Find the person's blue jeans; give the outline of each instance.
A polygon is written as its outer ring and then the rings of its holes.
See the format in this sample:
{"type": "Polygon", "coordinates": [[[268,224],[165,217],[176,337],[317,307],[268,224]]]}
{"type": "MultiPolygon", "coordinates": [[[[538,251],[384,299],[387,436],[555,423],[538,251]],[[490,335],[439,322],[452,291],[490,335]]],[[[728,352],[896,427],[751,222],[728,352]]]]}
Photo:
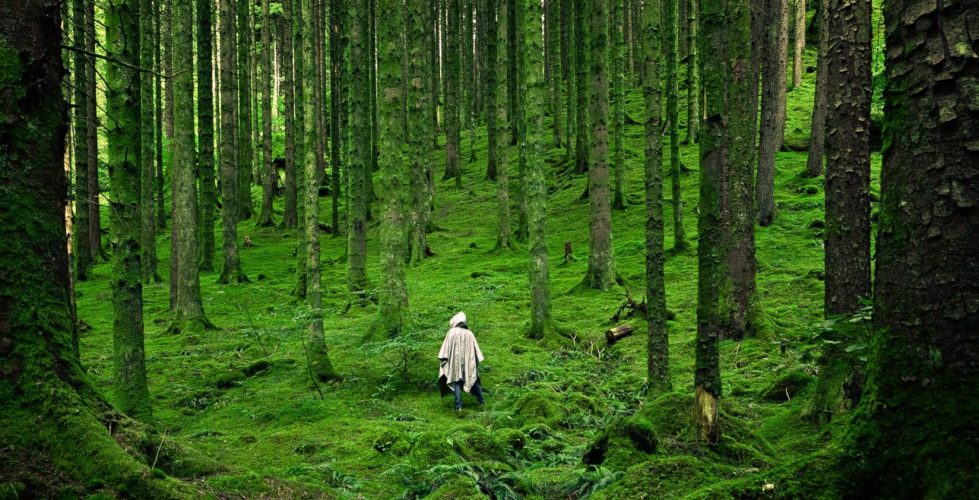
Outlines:
{"type": "MultiPolygon", "coordinates": [[[[452,384],[455,402],[455,409],[462,409],[462,404],[463,382],[459,381],[452,384]]],[[[477,399],[480,405],[484,404],[484,400],[480,384],[478,381],[472,386],[471,392],[477,399]]]]}

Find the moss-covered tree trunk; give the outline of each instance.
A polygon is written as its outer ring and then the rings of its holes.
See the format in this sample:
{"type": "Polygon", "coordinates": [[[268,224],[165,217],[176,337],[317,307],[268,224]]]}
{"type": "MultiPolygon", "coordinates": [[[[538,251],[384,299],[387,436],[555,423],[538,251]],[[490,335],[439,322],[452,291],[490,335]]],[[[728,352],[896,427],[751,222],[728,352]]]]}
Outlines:
{"type": "Polygon", "coordinates": [[[343,89],[342,80],[345,74],[344,42],[343,43],[346,24],[345,17],[346,10],[339,0],[331,0],[330,19],[331,30],[329,39],[331,72],[330,85],[331,90],[330,99],[331,125],[330,129],[331,145],[330,151],[331,175],[331,219],[334,236],[340,233],[340,215],[339,202],[341,194],[341,152],[346,146],[348,142],[343,133],[342,125],[345,114],[344,110],[343,89]]]}
{"type": "Polygon", "coordinates": [[[520,114],[526,121],[524,125],[526,150],[525,190],[527,201],[530,267],[529,275],[531,302],[529,338],[542,339],[545,332],[551,325],[551,313],[548,258],[546,233],[547,195],[544,172],[545,164],[545,130],[544,117],[547,88],[543,73],[544,67],[543,60],[544,52],[541,19],[541,3],[536,0],[519,0],[522,24],[521,51],[522,84],[520,91],[523,95],[524,112],[520,114]]]}
{"type": "Polygon", "coordinates": [[[97,203],[92,203],[88,188],[88,158],[90,153],[88,149],[88,86],[86,80],[88,74],[87,65],[91,63],[89,57],[82,51],[86,49],[87,27],[86,18],[88,14],[86,3],[90,0],[72,0],[72,18],[73,46],[78,49],[73,54],[74,71],[72,77],[74,104],[74,127],[73,132],[74,156],[75,218],[73,238],[73,253],[75,261],[75,277],[81,281],[86,280],[94,258],[89,234],[90,226],[90,210],[97,210],[97,203]]]}
{"type": "Polygon", "coordinates": [[[698,258],[699,264],[697,322],[697,339],[695,353],[695,413],[701,437],[708,443],[716,443],[719,437],[718,406],[721,390],[718,344],[721,338],[742,338],[747,330],[749,305],[754,291],[755,264],[752,199],[753,143],[751,139],[753,110],[750,99],[745,98],[752,88],[751,55],[750,9],[748,0],[733,0],[726,3],[700,0],[701,34],[707,113],[701,137],[700,164],[700,201],[698,258]]]}
{"type": "Polygon", "coordinates": [[[519,104],[518,83],[519,75],[518,66],[519,62],[518,51],[518,33],[519,29],[516,0],[501,0],[507,3],[507,23],[506,28],[507,62],[506,70],[507,74],[507,90],[508,124],[510,132],[510,146],[518,146],[519,127],[520,121],[517,117],[519,104]]]}
{"type": "Polygon", "coordinates": [[[803,55],[806,44],[806,0],[792,0],[793,12],[793,22],[792,26],[793,38],[793,80],[792,87],[796,88],[801,85],[803,76],[803,55]]]}
{"type": "Polygon", "coordinates": [[[439,91],[441,87],[441,59],[440,55],[441,41],[441,27],[440,0],[430,0],[430,19],[429,17],[430,31],[429,37],[431,56],[430,80],[431,92],[431,112],[432,127],[431,131],[432,137],[432,150],[439,150],[439,142],[438,137],[440,129],[439,124],[439,91]]]}
{"type": "Polygon", "coordinates": [[[235,12],[232,0],[219,0],[220,55],[219,53],[220,75],[219,104],[221,113],[220,128],[220,157],[222,204],[223,267],[218,283],[233,283],[243,283],[248,281],[241,267],[237,237],[238,209],[238,152],[236,148],[237,127],[238,123],[236,109],[237,85],[235,58],[236,54],[235,39],[235,12]]]}
{"type": "Polygon", "coordinates": [[[664,234],[661,130],[662,132],[662,96],[660,84],[659,63],[661,52],[661,3],[654,1],[644,6],[642,14],[641,31],[643,40],[641,60],[641,77],[645,116],[644,126],[645,140],[644,149],[645,153],[644,168],[646,215],[645,228],[645,241],[646,245],[645,268],[647,307],[647,369],[648,389],[654,394],[669,391],[672,387],[669,368],[669,349],[667,331],[664,272],[665,259],[664,252],[664,234]]]}
{"type": "Polygon", "coordinates": [[[429,180],[432,174],[431,117],[427,114],[431,108],[432,86],[430,51],[432,24],[433,19],[431,7],[421,2],[407,3],[406,36],[406,64],[407,68],[406,85],[407,92],[405,105],[406,111],[409,179],[407,211],[410,215],[408,223],[408,257],[412,265],[416,265],[426,258],[427,242],[427,227],[430,215],[431,199],[429,180]]]}
{"type": "Polygon", "coordinates": [[[681,0],[687,3],[687,45],[688,49],[687,56],[687,134],[684,140],[685,144],[693,144],[698,142],[701,109],[700,60],[698,32],[699,28],[698,9],[698,0],[681,0]]]}
{"type": "Polygon", "coordinates": [[[272,93],[272,49],[270,23],[269,0],[261,0],[261,9],[260,76],[259,86],[261,91],[262,159],[259,169],[262,185],[262,202],[260,214],[256,224],[261,227],[274,226],[273,209],[273,202],[277,177],[275,169],[272,163],[272,93]]]}
{"type": "Polygon", "coordinates": [[[326,88],[328,72],[326,57],[326,38],[327,23],[326,0],[316,0],[316,29],[315,33],[316,47],[315,59],[317,76],[313,104],[315,108],[317,128],[316,133],[317,139],[315,145],[316,150],[317,170],[322,183],[325,178],[328,141],[328,130],[326,103],[326,88]]]}
{"type": "Polygon", "coordinates": [[[145,369],[141,267],[140,164],[141,158],[140,73],[136,70],[139,66],[140,38],[139,21],[140,9],[139,0],[123,0],[107,5],[104,14],[106,50],[111,59],[106,66],[106,113],[112,118],[105,123],[108,142],[108,168],[111,187],[110,206],[110,234],[112,271],[114,400],[121,411],[135,417],[149,417],[151,412],[145,369]]]}
{"type": "MultiPolygon", "coordinates": [[[[386,15],[378,19],[377,37],[378,55],[377,73],[378,77],[379,165],[383,202],[380,233],[382,249],[378,312],[374,327],[375,332],[395,336],[401,333],[408,311],[408,298],[405,274],[405,265],[407,236],[405,220],[406,170],[403,157],[403,150],[405,142],[404,115],[405,98],[403,94],[402,75],[403,44],[401,35],[404,21],[404,7],[401,0],[379,0],[378,7],[386,15]]],[[[424,17],[420,7],[411,11],[411,16],[424,17]]],[[[420,66],[422,51],[410,53],[418,56],[420,66]]],[[[419,110],[420,121],[425,121],[424,112],[419,110]]],[[[409,22],[416,21],[410,17],[409,22]]]]}
{"type": "Polygon", "coordinates": [[[367,288],[366,263],[367,199],[368,195],[366,178],[370,173],[371,163],[371,135],[369,86],[365,83],[369,76],[368,61],[372,59],[368,55],[368,16],[366,0],[355,0],[350,5],[350,28],[352,77],[350,97],[350,127],[351,151],[348,192],[349,196],[348,268],[347,275],[348,289],[352,292],[360,292],[367,288]]]}
{"type": "Polygon", "coordinates": [[[574,62],[577,43],[571,43],[574,39],[573,29],[574,3],[570,0],[560,0],[560,10],[561,76],[564,83],[565,127],[564,147],[565,151],[565,161],[570,166],[574,160],[574,151],[572,144],[577,133],[575,116],[576,88],[575,83],[572,78],[575,74],[574,62]]]}
{"type": "Polygon", "coordinates": [[[155,63],[153,67],[157,73],[154,86],[155,102],[155,147],[156,169],[155,198],[155,217],[157,229],[162,232],[166,227],[166,216],[164,194],[164,187],[165,181],[163,163],[163,116],[164,112],[163,103],[163,67],[161,41],[162,29],[161,31],[162,17],[161,0],[155,0],[155,8],[154,31],[155,63]]]}
{"type": "MultiPolygon", "coordinates": [[[[880,219],[877,249],[874,318],[875,328],[867,368],[866,390],[852,422],[842,465],[845,473],[844,491],[859,496],[935,498],[963,498],[973,495],[979,485],[975,472],[979,466],[976,445],[977,425],[970,412],[979,396],[979,262],[976,258],[976,234],[979,229],[977,155],[979,148],[979,116],[976,112],[979,32],[968,27],[979,11],[974,1],[952,0],[922,8],[921,4],[900,0],[887,0],[884,5],[887,50],[880,219]]],[[[864,25],[863,1],[853,13],[864,25]]],[[[830,17],[838,13],[831,2],[830,17]]]]}
{"type": "MultiPolygon", "coordinates": [[[[495,97],[496,107],[493,111],[503,124],[502,128],[506,128],[508,116],[509,116],[507,94],[508,87],[506,79],[507,57],[506,42],[509,2],[499,2],[499,10],[496,15],[497,25],[489,28],[496,36],[496,44],[488,48],[496,53],[496,70],[501,79],[495,97]]],[[[509,161],[506,145],[496,154],[497,160],[496,166],[497,200],[497,236],[496,249],[500,250],[514,248],[511,239],[509,177],[508,167],[509,161]]]]}
{"type": "Polygon", "coordinates": [[[678,2],[683,0],[663,0],[662,11],[664,15],[665,29],[663,31],[666,48],[667,62],[667,120],[669,128],[670,142],[670,174],[673,220],[674,250],[683,251],[687,246],[685,231],[683,222],[682,192],[680,180],[679,135],[679,108],[678,103],[679,91],[678,80],[679,62],[678,51],[679,29],[678,2]]]}
{"type": "Polygon", "coordinates": [[[829,48],[828,27],[828,0],[819,0],[820,9],[817,9],[819,32],[819,39],[816,83],[811,124],[811,136],[805,174],[808,177],[817,177],[823,173],[823,158],[825,146],[825,136],[827,112],[827,96],[828,92],[827,85],[827,56],[829,48]]]}
{"type": "Polygon", "coordinates": [[[294,27],[293,5],[295,0],[282,0],[282,35],[279,42],[281,46],[281,59],[282,85],[284,97],[284,121],[285,177],[284,210],[281,226],[285,228],[296,228],[298,224],[296,164],[297,160],[296,151],[296,98],[293,62],[294,27]]]}
{"type": "Polygon", "coordinates": [[[589,148],[592,122],[589,113],[589,71],[588,62],[590,50],[590,39],[588,31],[589,27],[586,21],[591,1],[576,1],[574,7],[575,60],[576,76],[575,82],[576,106],[576,119],[575,170],[576,174],[583,174],[589,171],[589,148]]]}
{"type": "Polygon", "coordinates": [[[613,119],[614,167],[615,176],[612,208],[623,210],[626,206],[624,191],[625,173],[624,136],[625,116],[624,105],[625,93],[624,89],[625,81],[626,51],[624,33],[624,9],[621,1],[612,1],[612,21],[610,27],[610,32],[612,39],[612,73],[613,119]]]}
{"type": "Polygon", "coordinates": [[[447,19],[445,33],[445,49],[443,53],[444,67],[444,77],[446,89],[445,104],[446,164],[443,180],[450,179],[454,177],[458,180],[456,185],[461,187],[461,180],[459,160],[459,137],[460,133],[459,110],[459,79],[460,73],[459,64],[460,54],[459,43],[460,11],[459,4],[460,0],[447,0],[447,19]]]}
{"type": "Polygon", "coordinates": [[[212,18],[213,0],[196,0],[197,40],[197,105],[198,115],[197,119],[199,148],[197,165],[200,184],[200,271],[209,273],[214,271],[215,236],[214,231],[215,213],[217,202],[215,178],[213,72],[212,58],[213,42],[212,37],[213,23],[212,18]]]}
{"type": "Polygon", "coordinates": [[[562,148],[563,138],[561,96],[562,83],[561,60],[562,48],[561,29],[561,17],[560,12],[561,0],[546,0],[544,16],[545,24],[545,39],[547,43],[545,58],[549,70],[548,79],[548,93],[553,133],[553,139],[555,147],[562,148]]]}
{"type": "MultiPolygon", "coordinates": [[[[320,261],[318,192],[321,179],[317,170],[315,143],[316,139],[316,114],[314,106],[308,105],[304,107],[304,128],[305,134],[304,163],[305,177],[303,210],[305,239],[306,245],[303,250],[306,257],[305,271],[307,276],[305,297],[309,310],[307,333],[309,337],[308,358],[311,371],[315,377],[324,380],[337,377],[328,354],[328,348],[324,337],[320,261]]],[[[301,0],[303,41],[302,49],[303,67],[302,83],[304,95],[310,96],[315,95],[315,81],[317,77],[315,62],[315,39],[314,35],[317,13],[314,0],[301,0]]]]}
{"type": "Polygon", "coordinates": [[[616,282],[616,275],[612,243],[610,203],[608,176],[608,111],[609,97],[607,59],[607,45],[608,4],[606,0],[591,0],[590,18],[591,84],[590,106],[591,144],[591,164],[588,181],[590,241],[588,267],[583,283],[586,287],[607,290],[616,282]]]}
{"type": "Polygon", "coordinates": [[[497,101],[497,60],[498,56],[497,45],[497,13],[496,2],[487,0],[485,9],[484,24],[480,29],[484,40],[484,50],[487,61],[487,70],[484,77],[484,101],[486,108],[487,149],[487,167],[486,176],[488,180],[496,181],[498,173],[498,137],[497,122],[498,118],[497,101]]]}
{"type": "MultiPolygon", "coordinates": [[[[174,47],[174,94],[175,102],[173,158],[173,208],[174,244],[178,264],[177,275],[170,278],[176,281],[176,298],[170,331],[174,333],[196,333],[212,326],[204,315],[199,280],[199,231],[198,202],[196,192],[194,124],[194,94],[193,81],[194,57],[192,36],[176,36],[173,41],[174,47]]],[[[176,33],[192,33],[194,28],[193,17],[193,3],[189,0],[174,0],[174,28],[176,33]]]]}
{"type": "Polygon", "coordinates": [[[174,11],[173,0],[162,0],[162,6],[161,12],[162,28],[163,72],[165,82],[164,97],[165,104],[164,113],[164,131],[167,138],[172,144],[174,128],[174,94],[173,65],[174,11]]]}
{"type": "Polygon", "coordinates": [[[251,194],[253,153],[251,103],[251,81],[250,76],[252,35],[254,26],[250,21],[249,9],[252,4],[251,0],[244,0],[236,3],[237,15],[236,32],[237,36],[238,100],[238,130],[237,144],[239,173],[238,174],[238,220],[246,220],[252,218],[252,199],[251,194]]]}
{"type": "Polygon", "coordinates": [[[756,206],[759,226],[769,226],[777,215],[774,200],[774,181],[776,154],[782,145],[784,135],[786,104],[787,32],[788,7],[786,0],[765,0],[765,14],[761,69],[762,73],[761,126],[760,132],[757,174],[755,189],[756,206]]]}
{"type": "Polygon", "coordinates": [[[827,92],[825,204],[825,284],[824,303],[826,315],[855,313],[861,306],[861,299],[869,298],[871,291],[870,224],[870,112],[872,88],[871,75],[871,5],[869,0],[830,0],[828,8],[828,36],[833,42],[827,55],[827,92]]]}
{"type": "Polygon", "coordinates": [[[475,94],[473,69],[474,71],[473,16],[473,0],[461,0],[461,28],[460,33],[462,97],[461,114],[464,126],[469,130],[470,155],[469,162],[474,162],[476,158],[475,151],[475,134],[474,119],[475,109],[474,104],[475,94]]]}
{"type": "MultiPolygon", "coordinates": [[[[4,196],[0,196],[0,279],[0,341],[0,399],[4,405],[0,417],[0,441],[10,453],[50,459],[54,466],[79,483],[98,477],[107,487],[127,491],[135,497],[173,498],[193,494],[189,491],[176,491],[172,480],[162,480],[131,458],[106,430],[100,417],[110,409],[90,384],[73,343],[75,328],[66,237],[65,210],[68,188],[63,166],[68,117],[61,85],[64,72],[61,55],[60,2],[24,1],[5,5],[5,22],[0,23],[0,54],[4,54],[3,78],[0,82],[0,112],[5,119],[0,126],[0,185],[4,186],[4,196]]],[[[134,195],[139,199],[137,156],[133,156],[134,195]]],[[[138,285],[139,267],[131,269],[138,285]]]]}
{"type": "MultiPolygon", "coordinates": [[[[307,142],[305,115],[305,108],[314,104],[307,102],[306,95],[315,96],[315,80],[312,88],[313,94],[305,94],[306,84],[303,80],[306,76],[305,63],[306,37],[313,35],[306,32],[305,9],[301,0],[295,0],[293,14],[294,36],[294,73],[296,77],[295,96],[296,155],[297,159],[296,175],[297,179],[297,214],[300,230],[298,234],[296,254],[297,258],[296,267],[296,284],[293,290],[293,295],[300,299],[305,299],[308,286],[306,268],[308,248],[305,227],[306,173],[305,175],[306,148],[315,148],[315,142],[307,142]]],[[[316,115],[314,108],[313,115],[315,125],[316,115]]],[[[312,135],[315,139],[315,128],[312,135]]]]}
{"type": "MultiPolygon", "coordinates": [[[[86,75],[85,79],[86,97],[86,119],[89,125],[86,129],[87,171],[89,210],[88,227],[89,247],[93,260],[97,258],[109,259],[102,246],[101,201],[101,193],[99,179],[99,151],[98,128],[102,124],[99,119],[97,108],[98,95],[97,80],[96,65],[96,56],[90,55],[85,66],[86,75]]],[[[96,50],[95,7],[95,0],[86,1],[85,30],[87,34],[85,38],[86,50],[88,54],[95,54],[96,50]]]]}
{"type": "MultiPolygon", "coordinates": [[[[155,137],[154,100],[154,86],[156,79],[150,72],[142,72],[140,79],[140,213],[141,278],[143,283],[160,282],[160,277],[157,271],[157,260],[155,248],[156,227],[155,212],[155,194],[157,181],[155,167],[155,137]]],[[[140,39],[139,60],[140,67],[150,69],[154,67],[155,43],[155,12],[153,0],[140,0],[139,35],[140,39]]]]}

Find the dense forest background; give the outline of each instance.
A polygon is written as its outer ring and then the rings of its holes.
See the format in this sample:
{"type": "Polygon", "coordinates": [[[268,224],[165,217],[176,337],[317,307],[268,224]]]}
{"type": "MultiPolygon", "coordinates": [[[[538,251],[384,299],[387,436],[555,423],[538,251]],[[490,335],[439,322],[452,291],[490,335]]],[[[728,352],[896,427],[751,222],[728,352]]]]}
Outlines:
{"type": "Polygon", "coordinates": [[[541,498],[963,496],[977,487],[977,383],[979,176],[979,6],[970,0],[934,3],[897,0],[352,0],[34,0],[0,7],[0,193],[0,399],[0,498],[97,495],[146,497],[541,498]],[[487,358],[480,371],[487,405],[467,399],[461,414],[437,394],[437,355],[450,315],[464,310],[487,358]]]}

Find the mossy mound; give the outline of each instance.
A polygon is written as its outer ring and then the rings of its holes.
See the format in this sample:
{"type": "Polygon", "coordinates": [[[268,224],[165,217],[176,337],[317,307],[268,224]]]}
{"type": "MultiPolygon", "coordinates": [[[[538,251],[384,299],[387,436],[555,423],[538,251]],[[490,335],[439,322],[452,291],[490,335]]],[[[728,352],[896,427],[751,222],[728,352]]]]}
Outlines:
{"type": "Polygon", "coordinates": [[[446,482],[433,491],[430,495],[425,497],[429,499],[482,499],[489,497],[481,492],[480,488],[473,479],[466,476],[460,476],[446,482]]]}
{"type": "Polygon", "coordinates": [[[550,425],[556,423],[562,416],[563,412],[561,407],[555,400],[558,396],[552,392],[550,393],[540,390],[536,390],[528,393],[518,400],[514,407],[514,418],[520,421],[528,424],[539,423],[550,425]]]}
{"type": "Polygon", "coordinates": [[[775,401],[788,401],[794,398],[808,388],[810,384],[814,381],[814,377],[810,373],[798,365],[786,371],[775,379],[766,387],[761,391],[760,396],[766,400],[775,401]]]}
{"type": "Polygon", "coordinates": [[[628,468],[617,480],[606,488],[596,493],[592,498],[599,499],[640,498],[676,498],[683,492],[695,489],[705,484],[715,483],[720,475],[725,472],[723,468],[689,455],[657,456],[628,468]]]}
{"type": "Polygon", "coordinates": [[[590,465],[600,465],[612,468],[622,468],[642,460],[644,455],[648,455],[656,451],[658,444],[653,426],[641,415],[635,415],[625,418],[621,418],[606,428],[605,432],[590,445],[583,458],[584,463],[590,465]]]}

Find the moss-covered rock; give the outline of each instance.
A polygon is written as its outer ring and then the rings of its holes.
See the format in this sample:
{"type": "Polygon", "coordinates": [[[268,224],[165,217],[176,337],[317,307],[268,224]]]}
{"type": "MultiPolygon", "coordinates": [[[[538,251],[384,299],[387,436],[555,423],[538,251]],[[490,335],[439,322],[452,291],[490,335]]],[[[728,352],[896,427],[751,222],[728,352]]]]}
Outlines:
{"type": "Polygon", "coordinates": [[[810,373],[801,367],[795,366],[785,371],[777,377],[766,387],[761,391],[760,396],[765,399],[772,401],[788,401],[795,397],[806,389],[810,385],[814,378],[810,373]]]}
{"type": "Polygon", "coordinates": [[[514,413],[515,417],[528,424],[535,423],[541,423],[551,425],[561,418],[563,412],[561,406],[554,401],[558,396],[552,392],[550,393],[541,390],[529,392],[521,398],[514,407],[514,413]]]}
{"type": "Polygon", "coordinates": [[[624,468],[643,459],[656,450],[658,444],[653,426],[641,415],[635,415],[625,418],[621,418],[611,424],[599,438],[593,442],[584,455],[583,462],[589,465],[601,465],[612,468],[624,468]]]}
{"type": "Polygon", "coordinates": [[[718,469],[708,462],[689,455],[654,457],[630,467],[611,485],[595,494],[592,498],[601,499],[634,498],[669,498],[677,496],[677,492],[693,490],[700,486],[717,481],[718,469]]]}
{"type": "Polygon", "coordinates": [[[432,499],[478,499],[489,498],[482,493],[475,481],[467,476],[459,476],[448,481],[442,484],[429,495],[425,498],[432,499]]]}

